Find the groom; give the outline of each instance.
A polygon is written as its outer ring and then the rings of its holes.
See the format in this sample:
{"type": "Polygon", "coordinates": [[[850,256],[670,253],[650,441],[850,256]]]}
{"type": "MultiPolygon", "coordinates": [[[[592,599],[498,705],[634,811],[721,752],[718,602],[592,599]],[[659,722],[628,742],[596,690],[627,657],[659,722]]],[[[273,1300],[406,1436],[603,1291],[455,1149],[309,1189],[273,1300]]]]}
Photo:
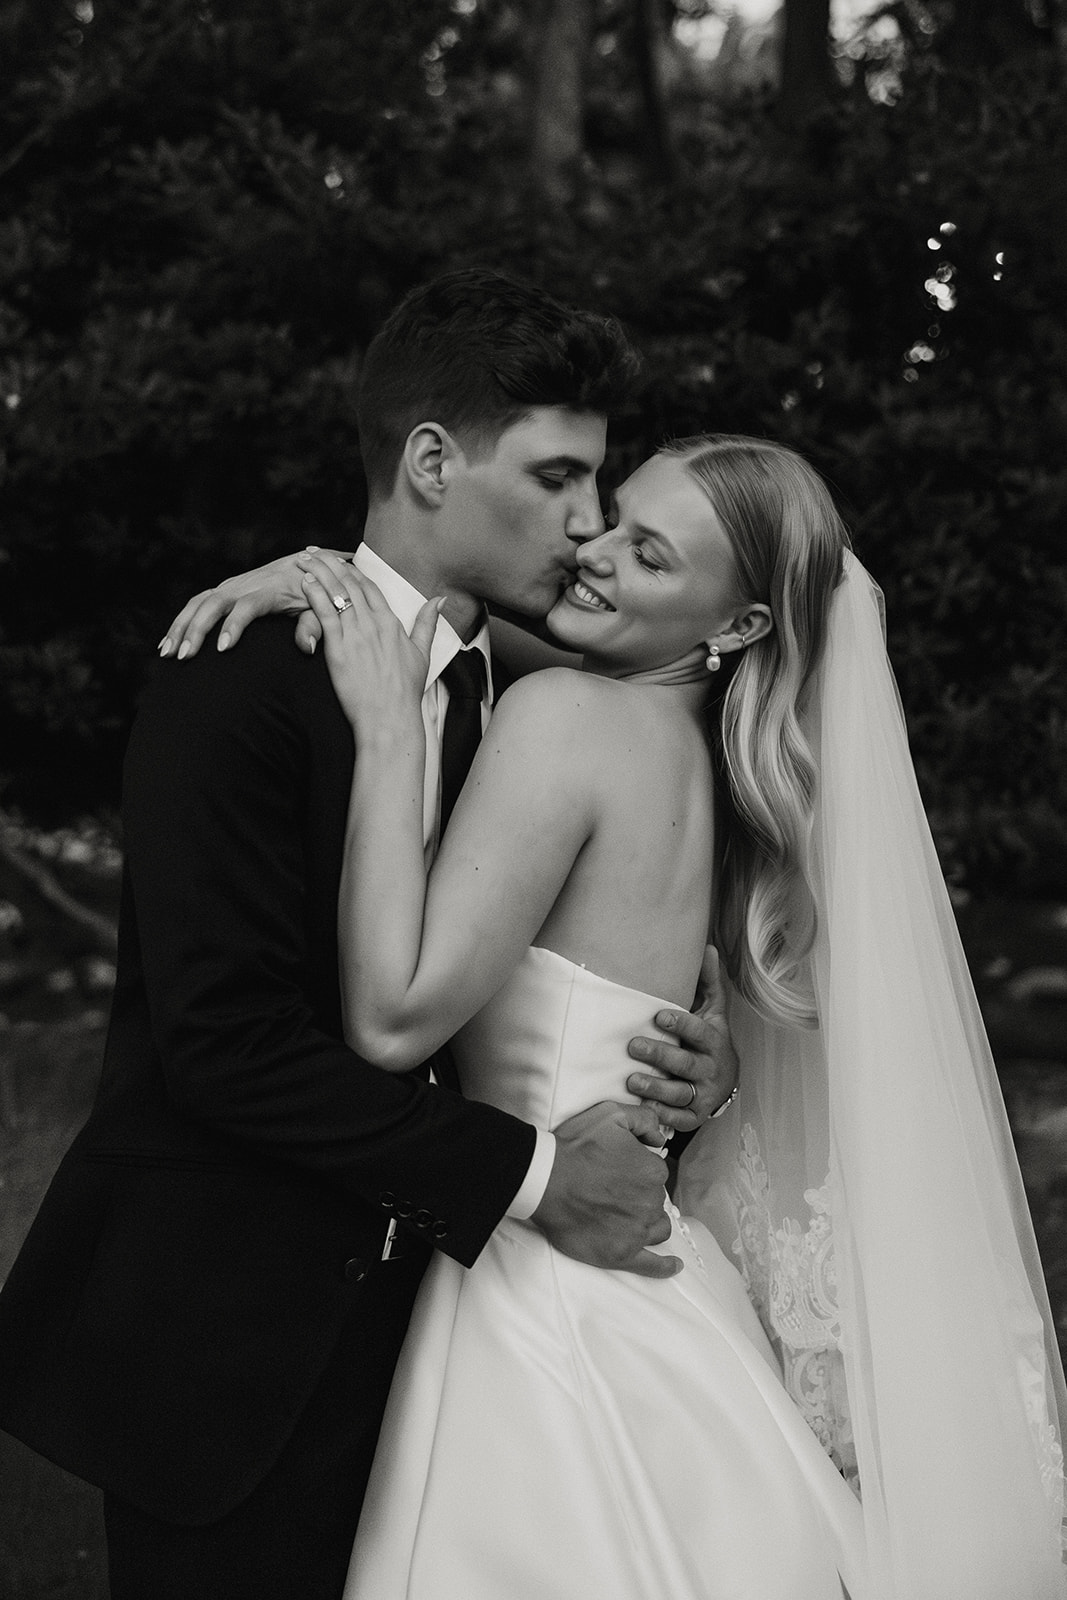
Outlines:
{"type": "MultiPolygon", "coordinates": [[[[254,627],[238,649],[163,666],[147,693],[132,735],[125,772],[125,861],[117,985],[98,1102],[59,1170],[0,1301],[0,1426],[103,1490],[114,1600],[338,1600],[388,1386],[420,1276],[434,1246],[469,1266],[504,1213],[531,1218],[562,1251],[598,1265],[666,1276],[675,1265],[646,1248],[665,1239],[662,1162],[636,1139],[665,1115],[689,1127],[727,1094],[731,1072],[711,1059],[713,1031],[682,1017],[677,1033],[694,1048],[644,1056],[685,1076],[658,1086],[659,1107],[600,1106],[549,1134],[452,1092],[448,1056],[434,1058],[435,1077],[386,1074],[343,1045],[337,975],[336,900],[354,747],[322,660],[293,650],[284,620],[254,627]]],[[[447,594],[437,674],[427,686],[427,849],[439,833],[438,762],[448,765],[452,657],[484,662],[483,724],[491,693],[482,600],[543,616],[574,564],[573,546],[601,528],[595,485],[608,415],[631,380],[634,358],[617,326],[488,272],[452,273],[407,297],[370,347],[360,387],[360,433],[371,498],[360,562],[407,622],[426,595],[447,594]]]]}

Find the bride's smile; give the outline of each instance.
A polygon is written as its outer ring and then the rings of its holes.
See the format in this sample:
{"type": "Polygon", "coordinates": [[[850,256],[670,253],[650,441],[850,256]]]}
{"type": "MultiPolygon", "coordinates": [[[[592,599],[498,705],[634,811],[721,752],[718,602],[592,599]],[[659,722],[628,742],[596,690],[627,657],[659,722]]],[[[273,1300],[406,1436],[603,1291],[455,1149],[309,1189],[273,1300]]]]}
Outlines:
{"type": "Polygon", "coordinates": [[[699,649],[702,660],[712,639],[723,652],[738,647],[737,627],[751,639],[765,631],[769,618],[756,615],[740,593],[736,564],[728,536],[707,496],[679,458],[659,454],[645,463],[624,482],[611,503],[608,528],[577,548],[578,573],[547,617],[550,630],[560,643],[584,654],[587,668],[608,676],[626,676],[683,661],[699,649]]]}
{"type": "Polygon", "coordinates": [[[595,609],[610,611],[616,610],[602,596],[582,579],[577,576],[570,587],[564,591],[563,598],[570,603],[578,603],[584,606],[591,606],[595,609]]]}

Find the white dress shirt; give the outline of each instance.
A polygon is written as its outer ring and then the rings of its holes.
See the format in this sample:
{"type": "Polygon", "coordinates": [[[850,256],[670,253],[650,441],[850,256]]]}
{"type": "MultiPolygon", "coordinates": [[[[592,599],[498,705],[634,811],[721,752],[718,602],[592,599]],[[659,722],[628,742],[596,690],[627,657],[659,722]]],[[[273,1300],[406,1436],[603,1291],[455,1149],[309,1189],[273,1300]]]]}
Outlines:
{"type": "MultiPolygon", "coordinates": [[[[440,676],[446,666],[463,649],[477,650],[484,657],[486,687],[482,704],[482,730],[488,725],[492,703],[492,671],[487,619],[467,646],[443,616],[438,621],[431,648],[430,663],[422,705],[426,751],[424,784],[423,833],[427,867],[431,864],[439,842],[441,741],[450,692],[440,676]]],[[[393,613],[409,633],[426,598],[366,544],[359,546],[352,559],[358,570],[376,584],[393,613]]],[[[537,1143],[526,1175],[506,1214],[520,1220],[529,1218],[544,1196],[555,1155],[555,1141],[552,1133],[537,1128],[537,1143]]]]}

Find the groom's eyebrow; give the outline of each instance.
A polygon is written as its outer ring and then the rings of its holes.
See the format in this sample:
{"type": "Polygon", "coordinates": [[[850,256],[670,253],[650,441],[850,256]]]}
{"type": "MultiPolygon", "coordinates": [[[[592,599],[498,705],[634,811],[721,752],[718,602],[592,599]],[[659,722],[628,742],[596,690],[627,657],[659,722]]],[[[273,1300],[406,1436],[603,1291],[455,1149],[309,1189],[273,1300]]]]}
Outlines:
{"type": "Polygon", "coordinates": [[[533,470],[551,470],[564,471],[572,473],[595,473],[597,469],[589,460],[564,454],[551,457],[537,459],[530,464],[533,470]]]}

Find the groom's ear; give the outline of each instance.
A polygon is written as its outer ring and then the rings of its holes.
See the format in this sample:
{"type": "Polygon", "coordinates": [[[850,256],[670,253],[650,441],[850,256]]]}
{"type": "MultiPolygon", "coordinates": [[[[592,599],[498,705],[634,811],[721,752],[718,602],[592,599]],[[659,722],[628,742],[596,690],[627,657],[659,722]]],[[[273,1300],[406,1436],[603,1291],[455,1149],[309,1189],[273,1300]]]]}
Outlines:
{"type": "Polygon", "coordinates": [[[438,506],[443,499],[454,472],[457,459],[462,453],[449,431],[439,424],[431,421],[418,424],[410,433],[406,442],[402,462],[402,468],[414,493],[430,508],[438,506]]]}

